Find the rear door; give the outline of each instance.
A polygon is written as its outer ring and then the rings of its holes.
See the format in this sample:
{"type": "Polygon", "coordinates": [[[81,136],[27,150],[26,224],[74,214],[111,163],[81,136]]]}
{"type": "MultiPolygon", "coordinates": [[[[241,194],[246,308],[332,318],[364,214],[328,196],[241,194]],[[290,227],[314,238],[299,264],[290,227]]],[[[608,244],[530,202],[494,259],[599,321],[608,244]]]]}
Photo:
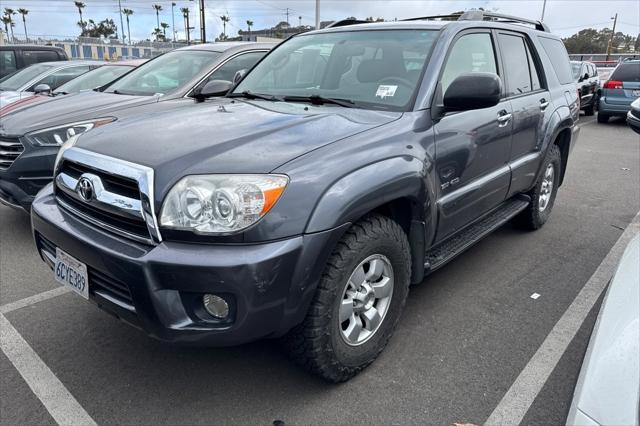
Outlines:
{"type": "Polygon", "coordinates": [[[533,184],[539,161],[546,123],[550,120],[554,108],[550,107],[550,94],[544,81],[539,58],[533,53],[530,42],[525,34],[507,31],[497,31],[497,36],[504,73],[504,81],[506,89],[506,95],[511,105],[513,117],[512,143],[509,158],[512,176],[509,196],[528,189],[533,184]]]}
{"type": "MultiPolygon", "coordinates": [[[[438,204],[439,216],[436,240],[440,241],[467,225],[504,201],[510,183],[510,172],[508,166],[510,151],[512,125],[511,104],[505,99],[496,106],[482,109],[449,113],[440,118],[434,126],[436,141],[436,168],[439,191],[438,204]]],[[[489,30],[470,30],[459,35],[453,42],[444,65],[439,84],[442,89],[436,103],[441,104],[442,95],[454,79],[461,74],[471,72],[488,72],[500,75],[500,67],[497,60],[494,38],[489,30]]]]}

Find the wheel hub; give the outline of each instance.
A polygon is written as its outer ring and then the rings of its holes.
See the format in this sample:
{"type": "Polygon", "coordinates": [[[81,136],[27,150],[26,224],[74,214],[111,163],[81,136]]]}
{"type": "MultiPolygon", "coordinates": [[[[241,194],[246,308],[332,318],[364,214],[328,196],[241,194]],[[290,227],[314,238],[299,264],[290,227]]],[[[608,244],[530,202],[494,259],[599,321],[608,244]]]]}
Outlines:
{"type": "Polygon", "coordinates": [[[554,172],[555,172],[553,163],[550,163],[545,170],[542,182],[538,199],[538,207],[540,212],[544,211],[550,203],[551,197],[553,193],[554,179],[554,172]]]}

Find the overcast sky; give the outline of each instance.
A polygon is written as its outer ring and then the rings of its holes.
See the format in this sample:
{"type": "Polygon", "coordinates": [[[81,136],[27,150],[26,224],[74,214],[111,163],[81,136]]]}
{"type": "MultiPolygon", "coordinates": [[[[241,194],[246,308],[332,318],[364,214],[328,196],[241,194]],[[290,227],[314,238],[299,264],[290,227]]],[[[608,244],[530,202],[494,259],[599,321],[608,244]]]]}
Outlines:
{"type": "MultiPolygon", "coordinates": [[[[352,16],[363,18],[368,16],[381,17],[389,20],[443,13],[480,7],[529,18],[541,19],[543,0],[321,0],[321,20],[334,20],[352,16]]],[[[315,25],[315,0],[205,0],[207,37],[210,41],[223,31],[219,16],[224,14],[230,16],[231,22],[227,24],[227,35],[234,36],[241,29],[246,30],[246,19],[254,21],[254,29],[269,27],[287,19],[285,13],[289,8],[291,25],[297,25],[301,16],[302,25],[315,25]]],[[[585,27],[601,28],[611,27],[613,14],[618,13],[618,30],[628,34],[637,35],[640,30],[640,0],[547,0],[545,21],[555,33],[566,37],[585,27]]],[[[27,31],[32,35],[78,36],[79,28],[75,25],[79,20],[78,12],[72,0],[1,0],[2,7],[25,8],[29,10],[27,17],[27,31]]],[[[130,18],[131,34],[132,39],[147,39],[156,26],[156,16],[151,4],[161,4],[164,10],[160,14],[160,21],[172,25],[172,0],[121,0],[122,7],[133,9],[134,15],[130,18]]],[[[102,20],[108,17],[113,18],[119,28],[118,0],[84,0],[86,7],[83,12],[84,19],[102,20]]],[[[179,38],[184,38],[184,24],[179,8],[189,7],[192,26],[198,27],[197,14],[197,1],[175,0],[175,28],[179,38]]],[[[24,33],[21,17],[16,15],[15,36],[21,37],[24,33]]],[[[167,32],[168,38],[171,33],[171,27],[167,32]]],[[[192,38],[199,34],[197,29],[192,38]]]]}

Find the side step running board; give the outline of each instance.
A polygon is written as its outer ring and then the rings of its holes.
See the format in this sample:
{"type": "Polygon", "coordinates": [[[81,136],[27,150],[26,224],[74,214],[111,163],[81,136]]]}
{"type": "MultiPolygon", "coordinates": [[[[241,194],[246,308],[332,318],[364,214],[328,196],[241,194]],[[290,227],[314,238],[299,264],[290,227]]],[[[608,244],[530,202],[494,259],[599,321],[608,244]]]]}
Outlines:
{"type": "Polygon", "coordinates": [[[520,198],[514,198],[507,201],[483,218],[461,232],[442,242],[435,247],[427,251],[425,259],[425,274],[432,272],[439,268],[472,246],[487,235],[503,225],[523,210],[529,205],[530,201],[528,196],[521,195],[520,198]]]}

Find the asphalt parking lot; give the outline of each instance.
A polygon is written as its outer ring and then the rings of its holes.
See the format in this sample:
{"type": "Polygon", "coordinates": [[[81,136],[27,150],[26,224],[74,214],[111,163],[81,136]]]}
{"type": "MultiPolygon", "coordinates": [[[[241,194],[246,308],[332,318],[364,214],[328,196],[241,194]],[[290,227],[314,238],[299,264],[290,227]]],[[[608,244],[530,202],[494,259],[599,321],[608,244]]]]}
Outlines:
{"type": "MultiPolygon", "coordinates": [[[[405,313],[390,344],[374,364],[350,382],[332,386],[306,374],[288,361],[277,341],[264,341],[233,348],[183,348],[157,342],[101,311],[74,294],[65,293],[6,312],[4,316],[85,413],[98,424],[269,424],[279,419],[286,424],[400,423],[404,424],[484,423],[626,228],[640,209],[640,138],[620,120],[605,125],[597,124],[593,117],[581,117],[582,132],[549,222],[539,232],[525,233],[508,224],[411,290],[405,313]]],[[[0,206],[0,302],[2,306],[57,288],[51,272],[38,257],[31,238],[29,220],[25,214],[0,206]]],[[[561,424],[565,420],[582,359],[599,307],[595,305],[526,413],[522,424],[561,424]]],[[[23,374],[38,374],[27,365],[18,368],[3,351],[0,355],[0,420],[3,425],[56,423],[41,399],[57,395],[35,396],[23,374]]]]}

